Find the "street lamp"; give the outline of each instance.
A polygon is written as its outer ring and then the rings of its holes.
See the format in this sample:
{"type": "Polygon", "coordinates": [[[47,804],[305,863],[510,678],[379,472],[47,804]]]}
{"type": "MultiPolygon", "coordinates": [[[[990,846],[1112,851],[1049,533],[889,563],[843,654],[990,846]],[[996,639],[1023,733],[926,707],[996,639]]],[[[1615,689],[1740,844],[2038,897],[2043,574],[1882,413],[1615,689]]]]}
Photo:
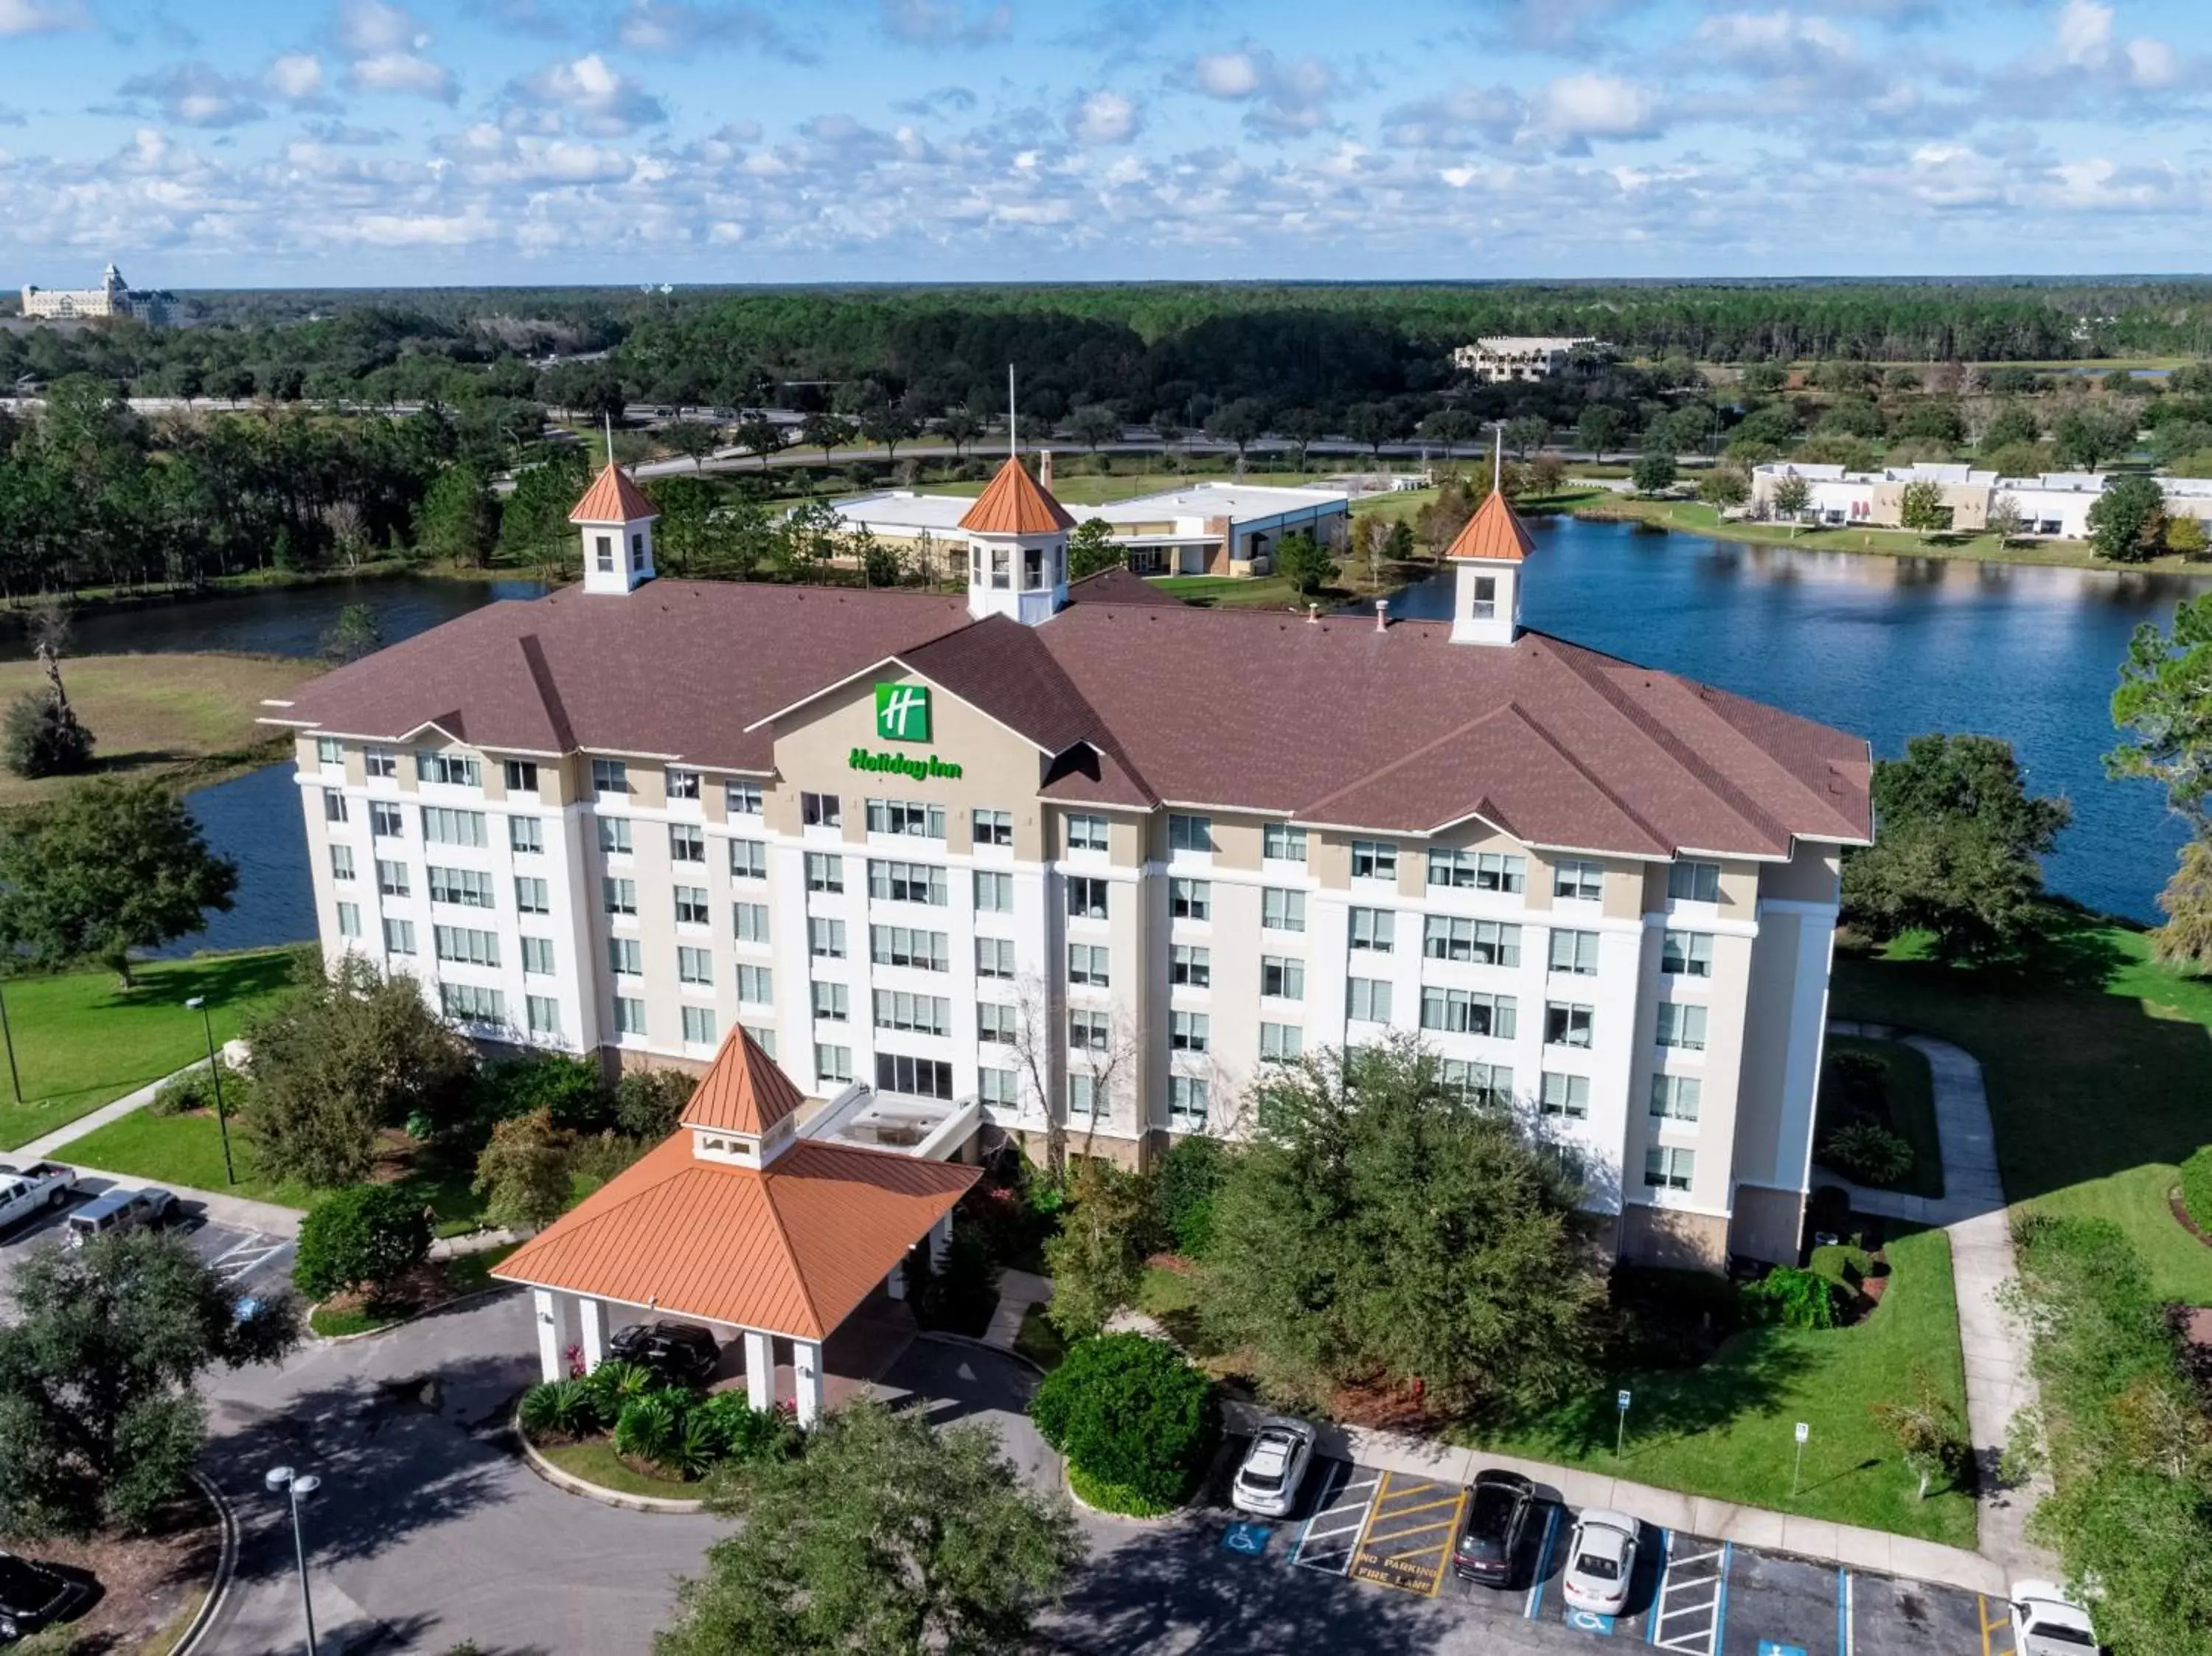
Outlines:
{"type": "Polygon", "coordinates": [[[204,996],[193,996],[184,1003],[187,1010],[199,1010],[202,1013],[209,1060],[215,1094],[215,1101],[228,1183],[234,1186],[236,1183],[231,1146],[228,1135],[227,1115],[221,1084],[221,1068],[212,1036],[211,1016],[204,996]]]}
{"type": "Polygon", "coordinates": [[[306,1562],[301,1514],[301,1503],[313,1495],[320,1486],[320,1478],[313,1474],[296,1474],[292,1468],[282,1465],[270,1469],[264,1475],[264,1487],[270,1495],[289,1495],[306,1626],[307,1656],[316,1656],[316,1641],[306,1562]]]}
{"type": "Polygon", "coordinates": [[[23,1102],[11,1029],[9,1024],[3,995],[0,993],[0,1043],[4,1043],[14,1103],[19,1106],[23,1102]]]}

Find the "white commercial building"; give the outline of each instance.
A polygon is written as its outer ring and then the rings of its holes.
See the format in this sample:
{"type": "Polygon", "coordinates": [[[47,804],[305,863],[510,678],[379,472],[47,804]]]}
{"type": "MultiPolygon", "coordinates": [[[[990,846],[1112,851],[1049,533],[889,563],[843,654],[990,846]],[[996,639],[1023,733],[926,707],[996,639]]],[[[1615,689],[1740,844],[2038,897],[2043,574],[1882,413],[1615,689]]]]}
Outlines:
{"type": "Polygon", "coordinates": [[[1577,348],[1598,343],[1594,337],[1482,337],[1471,344],[1456,348],[1451,355],[1455,367],[1488,382],[1542,379],[1563,370],[1577,348]]]}
{"type": "Polygon", "coordinates": [[[98,288],[79,290],[48,289],[28,284],[21,288],[22,313],[27,318],[63,320],[132,318],[156,326],[168,320],[171,300],[167,293],[133,290],[125,282],[114,263],[106,264],[98,288]]]}
{"type": "MultiPolygon", "coordinates": [[[[1774,490],[1786,477],[1797,476],[1808,484],[1807,520],[1826,526],[1899,527],[1905,489],[1912,483],[1935,483],[1952,513],[1952,527],[1965,533],[1985,529],[1990,512],[2001,500],[2009,501],[2021,514],[2024,537],[2084,539],[2089,536],[2088,513],[2112,479],[2109,473],[2051,472],[2032,477],[2008,477],[1963,464],[1924,464],[1866,472],[1847,471],[1842,465],[1783,461],[1762,464],[1753,470],[1753,506],[1763,516],[1774,512],[1774,490]]],[[[2212,526],[2212,479],[2159,477],[2169,514],[2193,516],[2212,526]]]]}

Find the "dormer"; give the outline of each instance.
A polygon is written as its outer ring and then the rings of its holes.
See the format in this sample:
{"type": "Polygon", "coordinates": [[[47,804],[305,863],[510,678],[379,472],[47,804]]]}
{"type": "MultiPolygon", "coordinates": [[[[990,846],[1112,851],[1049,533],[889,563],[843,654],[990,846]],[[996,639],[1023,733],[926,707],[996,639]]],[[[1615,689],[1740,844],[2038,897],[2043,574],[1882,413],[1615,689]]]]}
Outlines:
{"type": "Polygon", "coordinates": [[[1048,619],[1066,604],[1067,591],[1067,535],[1076,521],[1048,490],[1029,474],[1018,458],[1010,456],[957,525],[969,537],[969,610],[975,620],[996,614],[1033,626],[1048,619]]]}
{"type": "Polygon", "coordinates": [[[1446,555],[1455,573],[1450,640],[1454,643],[1511,646],[1521,631],[1522,579],[1524,566],[1535,544],[1500,489],[1493,488],[1451,544],[1446,555]]]}
{"type": "Polygon", "coordinates": [[[764,1169],[795,1141],[798,1114],[805,1101],[802,1095],[771,1058],[740,1028],[732,1031],[684,1108],[681,1124],[690,1134],[696,1159],[757,1170],[764,1169]]]}
{"type": "Polygon", "coordinates": [[[592,593],[625,594],[655,578],[652,525],[659,514],[653,504],[611,458],[570,514],[570,521],[580,527],[583,550],[584,591],[592,593]]]}

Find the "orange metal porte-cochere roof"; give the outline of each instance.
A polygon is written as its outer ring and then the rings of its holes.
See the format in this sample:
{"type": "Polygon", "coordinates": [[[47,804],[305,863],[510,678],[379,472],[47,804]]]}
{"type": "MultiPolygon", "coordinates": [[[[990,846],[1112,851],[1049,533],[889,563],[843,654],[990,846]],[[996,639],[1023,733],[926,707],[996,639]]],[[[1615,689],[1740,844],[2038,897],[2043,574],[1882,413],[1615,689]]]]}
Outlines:
{"type": "Polygon", "coordinates": [[[1018,458],[1009,457],[974,504],[960,519],[958,528],[979,533],[1012,534],[1047,534],[1074,527],[1073,517],[1029,474],[1018,458]]]}

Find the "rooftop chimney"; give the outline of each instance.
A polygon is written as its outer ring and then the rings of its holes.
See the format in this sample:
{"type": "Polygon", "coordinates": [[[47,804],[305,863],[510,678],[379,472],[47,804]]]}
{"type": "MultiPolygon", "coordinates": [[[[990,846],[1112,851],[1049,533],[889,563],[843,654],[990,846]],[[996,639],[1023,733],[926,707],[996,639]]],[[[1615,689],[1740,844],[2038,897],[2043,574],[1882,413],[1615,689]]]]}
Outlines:
{"type": "Polygon", "coordinates": [[[1376,629],[1378,634],[1387,631],[1389,601],[1387,597],[1376,599],[1376,629]]]}
{"type": "Polygon", "coordinates": [[[1310,624],[1319,624],[1318,604],[1310,601],[1307,607],[1306,622],[1310,624]]]}
{"type": "Polygon", "coordinates": [[[1054,481],[1053,454],[1051,450],[1040,450],[1038,480],[1042,487],[1048,491],[1052,490],[1054,481]]]}

